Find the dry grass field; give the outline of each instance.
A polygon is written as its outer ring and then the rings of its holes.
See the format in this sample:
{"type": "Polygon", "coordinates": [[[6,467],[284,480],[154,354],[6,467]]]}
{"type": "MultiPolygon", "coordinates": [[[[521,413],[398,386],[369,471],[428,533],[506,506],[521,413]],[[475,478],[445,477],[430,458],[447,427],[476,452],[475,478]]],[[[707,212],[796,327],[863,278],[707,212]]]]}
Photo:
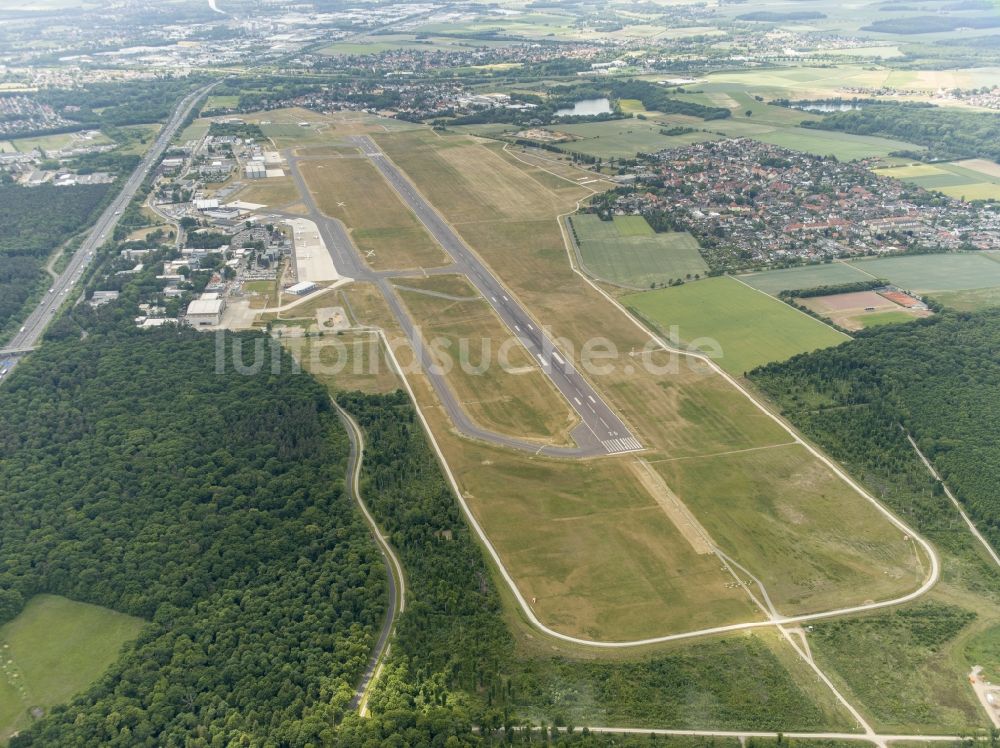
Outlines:
{"type": "Polygon", "coordinates": [[[328,215],[342,220],[349,228],[354,241],[370,266],[375,270],[433,267],[447,264],[448,257],[395,194],[377,171],[367,160],[350,158],[301,161],[300,169],[321,210],[328,215]]]}
{"type": "Polygon", "coordinates": [[[443,290],[439,290],[426,281],[423,285],[424,291],[397,290],[421,331],[425,342],[469,416],[481,426],[504,434],[537,440],[541,443],[571,444],[570,432],[578,423],[578,418],[528,353],[470,284],[457,277],[434,279],[443,290]]]}
{"type": "MultiPolygon", "coordinates": [[[[472,508],[528,600],[534,597],[541,620],[562,631],[615,640],[669,633],[755,616],[742,590],[730,588],[717,558],[698,554],[682,532],[684,522],[666,505],[681,500],[718,545],[762,579],[779,609],[811,610],[901,594],[918,586],[922,561],[891,524],[801,447],[786,446],[793,438],[722,376],[691,359],[661,353],[645,357],[660,369],[644,366],[645,334],[571,270],[557,215],[569,211],[586,191],[572,184],[549,188],[535,167],[467,137],[415,132],[377,137],[389,155],[497,273],[540,324],[548,325],[564,353],[578,362],[586,342],[601,339],[618,350],[608,370],[588,376],[649,449],[645,456],[663,483],[658,484],[636,471],[634,456],[578,462],[549,460],[468,442],[454,435],[428,387],[416,383],[417,396],[472,508]],[[734,481],[733,464],[756,470],[753,482],[734,481]],[[708,491],[691,482],[700,474],[714,481],[708,491]],[[759,531],[769,547],[746,544],[759,531]],[[845,534],[842,529],[863,526],[864,532],[845,534]]],[[[422,303],[434,302],[443,311],[449,301],[415,293],[422,303]]],[[[450,309],[442,320],[459,320],[450,309]]]]}

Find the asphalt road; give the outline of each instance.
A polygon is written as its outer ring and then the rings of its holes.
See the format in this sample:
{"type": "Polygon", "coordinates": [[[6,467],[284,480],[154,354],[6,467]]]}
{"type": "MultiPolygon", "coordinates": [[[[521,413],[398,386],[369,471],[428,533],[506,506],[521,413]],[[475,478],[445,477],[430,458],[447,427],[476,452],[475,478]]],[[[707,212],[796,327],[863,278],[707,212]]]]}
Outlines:
{"type": "Polygon", "coordinates": [[[381,667],[383,657],[387,653],[397,617],[405,608],[405,580],[401,563],[363,500],[360,488],[360,478],[364,449],[364,439],[362,431],[354,419],[334,401],[334,406],[349,438],[350,448],[348,463],[348,486],[353,499],[358,505],[373,534],[386,565],[389,603],[382,629],[368,665],[360,681],[350,704],[351,709],[360,708],[362,716],[366,713],[367,694],[381,667]]]}
{"type": "Polygon", "coordinates": [[[0,352],[5,368],[13,368],[22,353],[30,351],[38,344],[46,328],[77,283],[95,255],[98,248],[112,235],[121,215],[198,100],[217,84],[213,83],[194,92],[180,102],[169,120],[161,130],[156,140],[113,201],[106,207],[91,229],[87,237],[73,255],[64,271],[53,281],[50,289],[24,322],[21,329],[0,352]]]}
{"type": "MultiPolygon", "coordinates": [[[[510,330],[538,362],[541,368],[578,414],[583,424],[572,433],[579,450],[561,450],[547,446],[541,451],[556,454],[611,454],[641,450],[642,446],[624,423],[569,360],[562,355],[547,333],[536,325],[529,314],[496,277],[388,158],[370,137],[360,136],[351,139],[358,145],[429,232],[454,261],[456,270],[467,277],[510,330]]],[[[501,440],[512,446],[521,446],[510,439],[500,436],[501,440]]]]}

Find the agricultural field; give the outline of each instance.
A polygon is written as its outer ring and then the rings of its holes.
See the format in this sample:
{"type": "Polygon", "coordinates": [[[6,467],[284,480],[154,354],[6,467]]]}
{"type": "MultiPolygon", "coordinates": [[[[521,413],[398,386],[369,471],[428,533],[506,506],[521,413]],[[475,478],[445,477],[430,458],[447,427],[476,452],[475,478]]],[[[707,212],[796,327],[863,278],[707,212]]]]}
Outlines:
{"type": "Polygon", "coordinates": [[[405,269],[440,266],[448,262],[447,256],[388,185],[372,164],[363,159],[332,159],[301,161],[299,167],[320,209],[326,214],[344,222],[359,250],[374,269],[405,269]]]}
{"type": "Polygon", "coordinates": [[[904,289],[928,293],[994,287],[1000,286],[1000,261],[985,253],[970,252],[951,254],[936,254],[864,259],[852,261],[854,267],[872,276],[888,278],[892,283],[904,289]]]}
{"type": "Polygon", "coordinates": [[[847,337],[821,322],[732,278],[720,276],[674,287],[625,296],[622,301],[668,336],[675,331],[679,340],[709,354],[717,364],[732,374],[738,375],[764,364],[789,358],[794,355],[843,342],[847,337]]]}
{"type": "Polygon", "coordinates": [[[814,130],[800,127],[758,123],[741,115],[728,120],[719,120],[706,123],[706,128],[729,137],[747,137],[781,147],[821,156],[832,156],[845,161],[887,156],[893,152],[901,150],[923,150],[918,146],[897,140],[873,136],[854,135],[848,133],[814,130]]]}
{"type": "Polygon", "coordinates": [[[568,219],[576,237],[583,265],[594,277],[634,289],[648,288],[653,284],[664,284],[674,279],[690,278],[705,273],[709,268],[699,253],[697,241],[687,232],[655,233],[642,216],[617,216],[611,221],[602,221],[594,214],[578,214],[568,219]]]}
{"type": "Polygon", "coordinates": [[[883,278],[906,290],[932,294],[936,298],[943,292],[951,292],[1000,287],[1000,259],[991,253],[969,252],[965,253],[933,254],[859,259],[753,273],[742,275],[738,278],[751,286],[774,296],[784,290],[797,290],[883,278]]]}
{"type": "Polygon", "coordinates": [[[51,595],[38,595],[30,600],[18,616],[0,628],[0,737],[3,741],[32,722],[32,710],[38,710],[38,717],[52,707],[66,702],[102,675],[118,657],[123,647],[138,636],[145,621],[104,608],[51,595]]]}
{"type": "Polygon", "coordinates": [[[727,89],[734,86],[752,95],[760,95],[766,98],[813,99],[830,98],[842,94],[845,87],[862,87],[879,88],[885,86],[910,89],[924,89],[928,94],[941,88],[970,88],[1000,84],[1000,69],[987,67],[951,70],[897,70],[867,65],[840,65],[833,67],[788,66],[761,70],[728,71],[708,74],[703,90],[712,90],[718,84],[727,89]]]}
{"type": "MultiPolygon", "coordinates": [[[[555,461],[470,442],[455,434],[427,382],[418,374],[411,381],[469,504],[541,620],[563,632],[614,640],[682,631],[708,620],[752,620],[757,614],[727,586],[718,561],[707,564],[706,544],[719,543],[763,581],[780,610],[813,610],[911,591],[920,575],[919,558],[901,534],[794,441],[792,436],[715,370],[690,357],[664,352],[642,352],[648,339],[637,326],[572,272],[556,216],[572,208],[581,190],[541,180],[533,167],[517,161],[499,148],[456,136],[409,133],[377,136],[382,146],[539,320],[550,326],[564,353],[576,361],[583,342],[600,338],[619,352],[606,371],[591,371],[590,378],[648,449],[643,455],[582,462],[555,461]],[[759,530],[771,546],[741,548],[741,533],[759,530]],[[742,487],[736,477],[742,469],[755,470],[759,480],[742,487]],[[710,492],[698,487],[709,472],[715,474],[710,492]],[[735,506],[743,527],[730,527],[735,506]]],[[[786,323],[808,326],[781,357],[845,339],[829,327],[729,278],[718,279],[736,294],[748,294],[761,308],[783,312],[747,332],[759,342],[764,331],[786,323]]],[[[409,305],[414,297],[445,307],[449,300],[403,292],[409,305]]],[[[710,281],[700,281],[666,291],[694,289],[710,281]]],[[[744,308],[741,320],[754,319],[744,308]]]]}
{"type": "Polygon", "coordinates": [[[13,139],[9,141],[19,153],[28,153],[37,149],[47,153],[63,149],[76,144],[97,145],[108,144],[112,142],[109,138],[102,133],[99,132],[92,136],[84,138],[80,133],[66,133],[19,138],[13,139]]]}
{"type": "Polygon", "coordinates": [[[664,135],[660,131],[669,125],[650,120],[627,119],[559,126],[558,131],[573,135],[577,139],[558,144],[562,149],[602,158],[634,158],[638,152],[649,153],[668,148],[680,147],[692,143],[718,139],[718,135],[701,129],[712,130],[714,123],[684,122],[686,126],[697,128],[696,132],[673,136],[664,135]]]}
{"type": "Polygon", "coordinates": [[[1000,166],[985,159],[969,159],[957,162],[926,164],[915,164],[875,170],[878,175],[891,177],[915,184],[929,190],[935,190],[952,197],[964,200],[1000,200],[1000,166]]]}
{"type": "Polygon", "coordinates": [[[522,346],[470,284],[458,277],[434,276],[426,279],[402,279],[396,282],[396,289],[421,331],[425,343],[470,417],[481,426],[498,432],[546,443],[571,444],[570,432],[579,423],[576,415],[522,346]]]}

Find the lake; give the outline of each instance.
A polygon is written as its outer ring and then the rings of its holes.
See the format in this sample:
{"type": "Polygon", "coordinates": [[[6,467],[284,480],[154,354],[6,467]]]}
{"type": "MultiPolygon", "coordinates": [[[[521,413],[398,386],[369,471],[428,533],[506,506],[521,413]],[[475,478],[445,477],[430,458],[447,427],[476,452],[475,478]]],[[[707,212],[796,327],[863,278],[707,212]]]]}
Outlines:
{"type": "Polygon", "coordinates": [[[575,102],[572,108],[566,108],[560,109],[555,112],[555,116],[563,117],[566,116],[590,116],[609,113],[613,112],[612,111],[609,98],[600,98],[598,99],[588,99],[575,102]]]}

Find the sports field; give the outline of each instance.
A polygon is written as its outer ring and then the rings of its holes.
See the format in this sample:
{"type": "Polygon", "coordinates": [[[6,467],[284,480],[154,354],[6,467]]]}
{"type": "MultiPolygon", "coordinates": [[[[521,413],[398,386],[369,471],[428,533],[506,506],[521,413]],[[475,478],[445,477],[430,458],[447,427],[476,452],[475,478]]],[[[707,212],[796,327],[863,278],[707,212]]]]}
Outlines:
{"type": "Polygon", "coordinates": [[[528,353],[470,284],[458,277],[433,277],[426,279],[401,279],[396,282],[397,291],[420,329],[425,343],[444,372],[447,380],[470,417],[481,426],[502,433],[547,443],[571,444],[569,433],[578,424],[578,418],[528,353]]]}
{"type": "Polygon", "coordinates": [[[593,214],[573,215],[569,220],[574,231],[584,266],[595,277],[631,288],[649,288],[653,283],[664,284],[674,279],[691,278],[706,272],[709,268],[699,252],[697,241],[687,232],[655,233],[642,216],[617,216],[611,221],[603,221],[593,214]]]}
{"type": "MultiPolygon", "coordinates": [[[[496,147],[454,135],[439,138],[431,132],[376,136],[387,152],[554,337],[567,357],[580,363],[583,344],[600,339],[614,349],[607,369],[583,368],[601,394],[617,409],[644,446],[651,473],[631,456],[581,462],[551,461],[470,442],[455,435],[423,377],[413,377],[414,387],[465,496],[522,591],[544,622],[560,630],[614,640],[684,631],[707,620],[754,619],[755,613],[734,598],[717,561],[710,569],[689,538],[685,510],[703,527],[726,525],[732,505],[739,506],[745,531],[753,535],[756,524],[773,542],[773,553],[748,548],[747,565],[765,584],[780,609],[818,609],[830,602],[857,603],[890,589],[897,594],[913,589],[918,562],[911,548],[898,548],[896,529],[871,513],[863,498],[824,479],[821,465],[803,451],[783,450],[793,437],[719,374],[691,357],[644,351],[647,339],[642,330],[573,272],[556,216],[572,210],[583,189],[540,178],[534,169],[496,147]],[[743,450],[780,453],[782,460],[760,474],[761,487],[743,491],[735,481],[704,497],[696,511],[659,465],[668,460],[681,480],[688,471],[716,469],[715,461],[743,450]],[[857,564],[857,546],[837,528],[865,523],[886,563],[857,564]],[[838,503],[838,512],[822,511],[829,495],[838,503]],[[911,570],[896,577],[882,573],[891,568],[911,570]],[[815,554],[815,562],[802,563],[802,553],[815,554]]],[[[758,305],[783,310],[777,322],[807,323],[809,347],[844,339],[826,326],[728,278],[716,279],[722,288],[750,295],[758,305]]],[[[772,317],[743,313],[740,317],[750,356],[776,325],[772,317]]],[[[697,281],[667,291],[694,289],[710,281],[697,281]]],[[[804,349],[802,339],[782,356],[804,349]]],[[[725,551],[740,559],[738,547],[725,551]]]]}
{"type": "Polygon", "coordinates": [[[873,291],[862,291],[823,296],[817,296],[797,299],[798,303],[823,316],[839,326],[852,331],[885,324],[893,324],[912,321],[917,318],[930,315],[930,311],[904,307],[873,291]]]}
{"type": "Polygon", "coordinates": [[[794,355],[843,342],[847,337],[821,322],[732,278],[719,276],[679,286],[625,296],[623,302],[668,336],[674,330],[679,340],[708,353],[723,368],[733,374],[739,375],[765,363],[784,360],[794,355]]]}
{"type": "Polygon", "coordinates": [[[957,162],[929,164],[913,164],[876,170],[877,174],[904,180],[926,189],[939,191],[949,196],[965,200],[1000,200],[1000,165],[984,159],[969,159],[957,162]]]}
{"type": "Polygon", "coordinates": [[[145,621],[104,608],[51,595],[39,595],[29,600],[20,615],[0,628],[0,740],[6,741],[12,733],[24,728],[32,721],[31,710],[40,709],[43,714],[53,706],[66,702],[98,678],[118,657],[123,646],[136,638],[145,621]]]}
{"type": "Polygon", "coordinates": [[[320,209],[326,214],[344,222],[369,265],[378,270],[441,266],[449,259],[373,166],[362,158],[335,158],[301,161],[299,167],[320,209]]]}

